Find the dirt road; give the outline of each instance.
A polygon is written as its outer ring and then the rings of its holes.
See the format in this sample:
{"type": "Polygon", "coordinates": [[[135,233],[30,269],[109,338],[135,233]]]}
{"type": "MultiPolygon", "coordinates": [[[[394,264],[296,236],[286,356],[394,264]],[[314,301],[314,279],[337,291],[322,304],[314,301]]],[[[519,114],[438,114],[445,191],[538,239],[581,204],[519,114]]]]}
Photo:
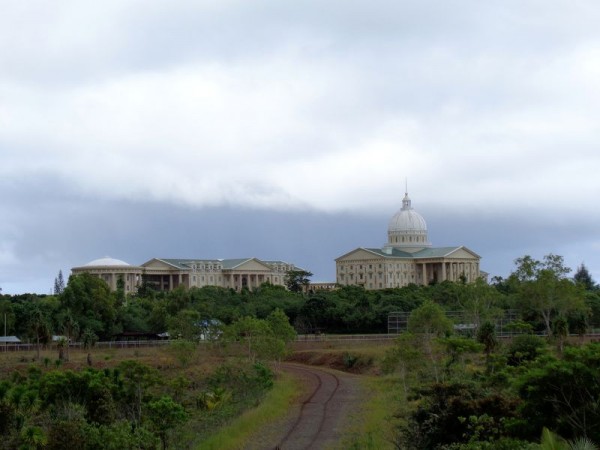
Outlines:
{"type": "Polygon", "coordinates": [[[297,378],[304,388],[303,393],[292,407],[287,415],[261,432],[252,442],[248,444],[247,449],[315,450],[319,449],[334,448],[344,435],[344,428],[348,425],[350,416],[360,408],[361,396],[361,390],[357,376],[336,371],[301,365],[291,364],[283,364],[282,369],[297,378]]]}

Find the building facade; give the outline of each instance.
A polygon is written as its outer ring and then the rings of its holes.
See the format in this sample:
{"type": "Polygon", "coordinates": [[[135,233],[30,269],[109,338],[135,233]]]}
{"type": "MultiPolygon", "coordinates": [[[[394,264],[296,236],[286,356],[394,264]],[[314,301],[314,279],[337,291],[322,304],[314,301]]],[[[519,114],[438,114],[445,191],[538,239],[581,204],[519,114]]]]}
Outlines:
{"type": "Polygon", "coordinates": [[[336,259],[336,281],[338,285],[360,285],[370,290],[401,287],[411,284],[427,285],[433,282],[452,281],[460,281],[473,282],[482,275],[480,268],[480,256],[463,246],[433,248],[428,239],[427,226],[423,217],[412,208],[411,200],[406,193],[402,203],[402,207],[391,219],[388,226],[388,242],[381,248],[358,248],[347,253],[336,259]]]}
{"type": "Polygon", "coordinates": [[[291,270],[301,270],[293,264],[281,261],[263,261],[256,258],[230,259],[168,259],[154,258],[138,266],[133,266],[123,261],[106,257],[72,269],[74,275],[86,272],[99,277],[105,281],[113,291],[117,289],[117,280],[123,279],[125,293],[135,293],[141,284],[145,283],[158,291],[169,291],[181,286],[188,288],[195,287],[214,286],[238,290],[256,288],[266,282],[275,285],[285,286],[286,273],[291,270]]]}

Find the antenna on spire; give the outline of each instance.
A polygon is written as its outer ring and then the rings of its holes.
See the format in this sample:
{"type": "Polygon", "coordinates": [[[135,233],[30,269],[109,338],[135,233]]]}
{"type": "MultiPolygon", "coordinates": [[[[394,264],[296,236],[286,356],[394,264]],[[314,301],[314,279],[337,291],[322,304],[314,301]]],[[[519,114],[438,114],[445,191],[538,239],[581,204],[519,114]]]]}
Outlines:
{"type": "Polygon", "coordinates": [[[408,190],[407,183],[408,185],[407,178],[407,177],[405,177],[405,194],[409,193],[408,192],[408,190]]]}

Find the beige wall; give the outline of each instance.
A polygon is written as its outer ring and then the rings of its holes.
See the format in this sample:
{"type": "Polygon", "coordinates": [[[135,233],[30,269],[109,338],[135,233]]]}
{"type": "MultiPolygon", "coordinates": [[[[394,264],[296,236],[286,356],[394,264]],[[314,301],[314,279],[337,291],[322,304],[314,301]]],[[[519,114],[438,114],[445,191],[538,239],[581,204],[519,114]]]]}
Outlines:
{"type": "Polygon", "coordinates": [[[370,290],[403,287],[412,283],[421,285],[430,283],[434,281],[441,282],[446,280],[458,281],[463,273],[469,282],[473,282],[480,276],[479,263],[479,258],[463,249],[456,250],[451,257],[424,259],[413,259],[378,256],[362,249],[358,249],[336,260],[336,282],[340,285],[361,285],[370,290]]]}

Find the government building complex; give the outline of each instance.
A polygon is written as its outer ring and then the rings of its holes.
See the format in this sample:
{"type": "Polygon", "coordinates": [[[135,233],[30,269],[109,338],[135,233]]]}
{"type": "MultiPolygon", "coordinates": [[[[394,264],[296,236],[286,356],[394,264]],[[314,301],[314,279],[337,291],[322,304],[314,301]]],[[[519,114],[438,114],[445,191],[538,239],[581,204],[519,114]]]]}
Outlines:
{"type": "Polygon", "coordinates": [[[144,282],[158,291],[169,291],[181,286],[188,288],[194,287],[215,286],[240,290],[244,288],[253,289],[266,282],[276,285],[284,286],[286,273],[291,270],[302,270],[292,264],[281,261],[263,261],[256,258],[234,259],[217,259],[213,260],[199,259],[163,259],[155,258],[148,261],[139,266],[134,266],[117,259],[107,257],[92,261],[80,267],[72,268],[72,274],[89,273],[104,280],[114,292],[117,288],[117,280],[123,279],[125,293],[135,293],[140,285],[144,282]]]}
{"type": "MultiPolygon", "coordinates": [[[[412,284],[426,285],[444,281],[463,281],[468,283],[488,275],[480,271],[480,256],[463,246],[453,247],[432,247],[428,239],[427,228],[424,218],[412,208],[411,201],[406,192],[401,208],[389,221],[387,243],[381,248],[357,248],[336,259],[336,283],[311,283],[308,290],[333,289],[337,286],[359,285],[369,290],[403,287],[412,284]]],[[[290,263],[279,261],[264,261],[256,258],[236,259],[166,259],[154,258],[138,266],[133,266],[120,260],[106,257],[72,269],[72,274],[89,273],[103,279],[113,291],[117,289],[118,280],[123,279],[125,293],[134,293],[144,283],[159,291],[169,291],[181,286],[188,288],[194,287],[215,286],[237,290],[258,288],[264,282],[285,287],[286,272],[293,270],[303,270],[290,263]]]]}
{"type": "Polygon", "coordinates": [[[472,282],[483,275],[480,271],[480,256],[463,246],[455,247],[432,247],[428,239],[427,228],[424,218],[412,208],[411,201],[406,192],[401,208],[389,221],[387,243],[381,248],[357,248],[336,259],[336,284],[341,285],[360,285],[369,290],[402,287],[412,283],[425,285],[446,280],[472,282]]]}

